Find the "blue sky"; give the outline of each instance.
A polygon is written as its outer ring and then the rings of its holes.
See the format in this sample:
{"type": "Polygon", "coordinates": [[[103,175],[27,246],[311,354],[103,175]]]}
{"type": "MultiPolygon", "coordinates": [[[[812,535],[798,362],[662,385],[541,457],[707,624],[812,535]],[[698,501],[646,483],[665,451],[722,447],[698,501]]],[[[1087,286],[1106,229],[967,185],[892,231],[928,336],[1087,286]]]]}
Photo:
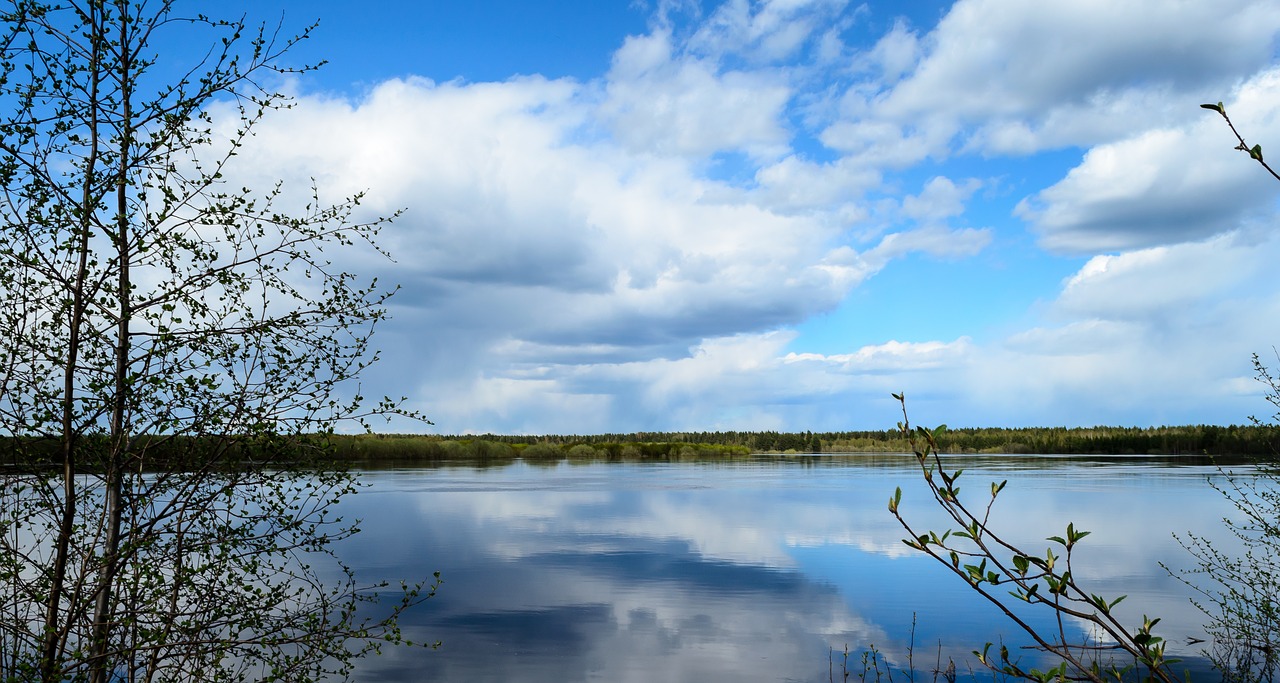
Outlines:
{"type": "Polygon", "coordinates": [[[368,212],[406,211],[382,236],[396,262],[345,254],[344,266],[403,286],[376,338],[383,360],[364,377],[362,394],[405,396],[444,432],[581,433],[644,430],[834,430],[891,427],[898,417],[889,392],[905,391],[918,422],[978,426],[1235,423],[1269,412],[1248,360],[1280,343],[1278,184],[1237,151],[1223,123],[1197,105],[1221,100],[1252,144],[1280,145],[1280,15],[1270,1],[971,0],[909,3],[832,0],[658,0],[647,2],[350,2],[240,0],[248,18],[321,25],[289,58],[294,63],[328,59],[323,70],[277,83],[297,99],[294,109],[268,117],[243,155],[242,180],[306,186],[313,177],[326,197],[366,190],[368,212]]]}

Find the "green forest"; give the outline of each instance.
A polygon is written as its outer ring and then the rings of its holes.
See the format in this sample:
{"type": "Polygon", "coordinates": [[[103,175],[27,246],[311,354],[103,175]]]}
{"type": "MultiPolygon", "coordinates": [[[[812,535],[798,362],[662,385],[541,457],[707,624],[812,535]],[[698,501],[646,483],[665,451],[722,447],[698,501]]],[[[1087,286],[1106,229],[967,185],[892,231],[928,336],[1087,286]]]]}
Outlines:
{"type": "MultiPolygon", "coordinates": [[[[866,453],[909,452],[911,448],[897,429],[877,431],[815,432],[737,431],[701,432],[640,432],[625,434],[569,435],[336,435],[332,441],[337,457],[346,460],[447,460],[462,459],[501,462],[519,457],[529,461],[570,459],[675,460],[731,458],[756,453],[866,453]]],[[[942,453],[1161,455],[1207,455],[1268,457],[1276,452],[1276,427],[1258,425],[1232,426],[1198,425],[1170,427],[1127,427],[948,428],[938,441],[942,453]]]]}

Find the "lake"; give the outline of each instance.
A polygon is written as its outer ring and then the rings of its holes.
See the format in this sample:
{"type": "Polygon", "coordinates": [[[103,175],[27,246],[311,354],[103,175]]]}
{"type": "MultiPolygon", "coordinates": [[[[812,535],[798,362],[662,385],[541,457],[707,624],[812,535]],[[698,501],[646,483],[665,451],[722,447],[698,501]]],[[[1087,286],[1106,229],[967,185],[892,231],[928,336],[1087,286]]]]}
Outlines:
{"type": "MultiPolygon", "coordinates": [[[[1015,628],[938,563],[902,544],[904,533],[885,508],[895,486],[903,487],[902,514],[925,529],[944,530],[911,456],[881,455],[761,456],[731,462],[542,464],[366,470],[361,477],[368,487],[342,503],[344,514],[362,519],[363,533],[343,543],[339,552],[362,579],[422,579],[439,570],[445,579],[438,594],[405,618],[406,637],[443,643],[438,650],[393,648],[360,664],[355,678],[366,681],[826,681],[840,678],[842,652],[847,645],[855,680],[862,669],[861,653],[874,646],[896,670],[908,667],[908,652],[921,683],[953,657],[963,675],[972,650],[987,642],[1024,643],[1015,628]]],[[[1107,597],[1129,596],[1118,610],[1129,624],[1145,614],[1164,617],[1156,631],[1193,667],[1202,616],[1188,601],[1190,590],[1159,566],[1189,567],[1190,559],[1171,534],[1189,532],[1222,538],[1221,519],[1234,509],[1205,482],[1216,470],[1203,459],[1158,457],[948,456],[964,469],[961,494],[983,494],[991,481],[1010,480],[994,509],[992,527],[1031,549],[1046,549],[1045,536],[1062,535],[1068,521],[1093,532],[1077,549],[1075,574],[1086,589],[1107,597]]]]}

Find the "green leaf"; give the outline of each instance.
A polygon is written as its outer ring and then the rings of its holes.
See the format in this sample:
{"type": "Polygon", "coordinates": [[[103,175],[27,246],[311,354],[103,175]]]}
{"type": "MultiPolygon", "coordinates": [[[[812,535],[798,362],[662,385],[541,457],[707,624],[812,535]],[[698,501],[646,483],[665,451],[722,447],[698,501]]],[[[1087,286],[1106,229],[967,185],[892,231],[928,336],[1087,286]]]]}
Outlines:
{"type": "Polygon", "coordinates": [[[1263,161],[1262,149],[1260,145],[1255,145],[1249,152],[1251,157],[1259,161],[1263,161]]]}
{"type": "Polygon", "coordinates": [[[1079,531],[1075,530],[1073,524],[1069,523],[1068,528],[1068,538],[1072,544],[1088,536],[1092,532],[1083,530],[1079,531]]]}
{"type": "Polygon", "coordinates": [[[1223,111],[1221,102],[1215,104],[1206,103],[1200,105],[1200,107],[1209,110],[1216,111],[1221,114],[1223,111]]]}

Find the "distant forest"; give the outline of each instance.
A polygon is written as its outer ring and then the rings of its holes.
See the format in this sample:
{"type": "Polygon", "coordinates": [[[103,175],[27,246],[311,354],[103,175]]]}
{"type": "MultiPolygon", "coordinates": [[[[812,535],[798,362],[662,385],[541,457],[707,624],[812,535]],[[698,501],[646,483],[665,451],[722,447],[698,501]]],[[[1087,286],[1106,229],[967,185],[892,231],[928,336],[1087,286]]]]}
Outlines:
{"type": "MultiPolygon", "coordinates": [[[[909,452],[910,447],[897,430],[830,432],[641,432],[624,434],[570,435],[371,435],[334,437],[338,456],[351,459],[434,459],[473,458],[500,460],[521,457],[527,460],[612,458],[631,459],[699,459],[733,457],[755,453],[848,453],[909,452]]],[[[957,453],[1271,456],[1276,453],[1278,428],[1258,425],[1235,426],[1197,425],[1176,427],[1002,428],[949,428],[938,440],[943,453],[957,453]]]]}

